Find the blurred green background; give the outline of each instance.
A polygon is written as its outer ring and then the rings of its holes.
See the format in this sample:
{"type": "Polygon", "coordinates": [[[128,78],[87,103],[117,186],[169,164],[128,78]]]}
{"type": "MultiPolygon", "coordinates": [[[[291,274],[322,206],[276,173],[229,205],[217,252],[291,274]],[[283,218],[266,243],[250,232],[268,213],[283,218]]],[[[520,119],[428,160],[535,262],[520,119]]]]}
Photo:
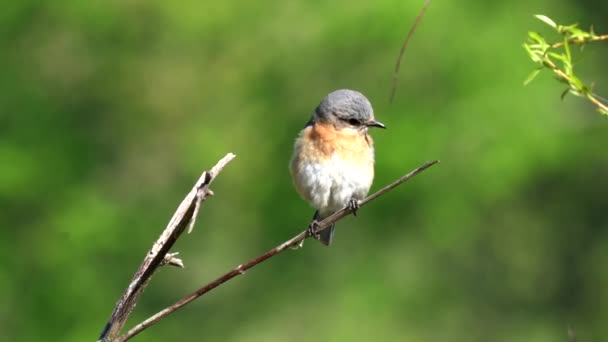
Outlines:
{"type": "MultiPolygon", "coordinates": [[[[138,341],[566,341],[568,324],[575,329],[581,341],[602,341],[608,334],[608,156],[605,145],[608,121],[581,98],[558,98],[563,88],[546,72],[526,88],[521,84],[533,67],[521,46],[529,29],[550,32],[531,15],[543,13],[562,23],[594,24],[596,33],[608,33],[606,1],[434,1],[405,54],[395,103],[388,103],[393,65],[403,39],[423,1],[180,1],[23,1],[6,2],[0,14],[0,318],[0,335],[4,341],[95,341],[141,260],[201,172],[229,151],[238,154],[213,185],[216,196],[205,203],[194,231],[176,244],[187,269],[164,268],[154,277],[127,326],[136,323],[235,266],[289,238],[306,227],[314,211],[293,190],[287,167],[295,137],[323,96],[338,88],[362,90],[374,105],[377,117],[390,128],[373,132],[377,149],[375,190],[426,161],[439,158],[443,162],[341,222],[331,249],[309,240],[303,248],[272,259],[219,288],[134,338],[138,341]]],[[[581,78],[594,81],[597,93],[608,95],[607,44],[588,45],[577,65],[581,78]]]]}

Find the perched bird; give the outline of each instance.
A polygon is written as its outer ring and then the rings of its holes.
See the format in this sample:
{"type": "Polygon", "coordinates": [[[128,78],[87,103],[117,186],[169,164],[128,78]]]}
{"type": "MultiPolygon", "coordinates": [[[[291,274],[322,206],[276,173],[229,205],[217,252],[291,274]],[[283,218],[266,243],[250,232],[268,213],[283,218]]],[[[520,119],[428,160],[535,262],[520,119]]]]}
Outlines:
{"type": "Polygon", "coordinates": [[[386,128],[383,124],[375,120],[371,102],[361,93],[353,90],[341,89],[328,94],[320,103],[309,121],[296,140],[290,166],[291,173],[297,192],[317,210],[309,227],[309,233],[326,245],[330,245],[334,235],[334,225],[317,234],[315,230],[318,222],[348,205],[355,214],[359,206],[359,201],[367,195],[374,177],[374,154],[373,141],[368,132],[369,127],[386,128]]]}

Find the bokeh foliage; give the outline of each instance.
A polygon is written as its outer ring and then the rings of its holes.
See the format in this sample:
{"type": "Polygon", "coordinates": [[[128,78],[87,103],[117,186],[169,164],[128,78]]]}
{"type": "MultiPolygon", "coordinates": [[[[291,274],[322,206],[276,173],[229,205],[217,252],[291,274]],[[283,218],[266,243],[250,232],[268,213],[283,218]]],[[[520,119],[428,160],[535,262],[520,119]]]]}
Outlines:
{"type": "MultiPolygon", "coordinates": [[[[406,53],[395,103],[388,105],[392,68],[402,40],[421,4],[401,1],[259,1],[255,2],[75,1],[42,2],[25,0],[7,2],[0,13],[0,214],[0,294],[0,333],[6,341],[91,341],[97,337],[134,270],[200,172],[229,151],[238,155],[213,186],[216,196],[205,204],[194,232],[176,245],[188,268],[161,270],[144,294],[130,322],[135,323],[234,266],[304,229],[313,212],[293,191],[287,169],[293,139],[321,98],[337,88],[354,88],[367,94],[388,130],[374,132],[377,149],[376,189],[429,159],[441,159],[443,163],[340,223],[332,249],[308,242],[303,249],[277,257],[220,288],[135,338],[141,341],[372,341],[564,341],[570,324],[583,341],[599,341],[608,336],[608,215],[608,155],[605,150],[608,122],[587,103],[556,97],[554,80],[542,74],[532,87],[521,86],[530,66],[519,45],[535,21],[530,15],[541,12],[560,22],[594,23],[597,32],[606,32],[607,4],[569,1],[433,2],[406,53]]],[[[595,90],[608,89],[607,50],[600,44],[586,49],[580,77],[595,80],[595,90]]]]}

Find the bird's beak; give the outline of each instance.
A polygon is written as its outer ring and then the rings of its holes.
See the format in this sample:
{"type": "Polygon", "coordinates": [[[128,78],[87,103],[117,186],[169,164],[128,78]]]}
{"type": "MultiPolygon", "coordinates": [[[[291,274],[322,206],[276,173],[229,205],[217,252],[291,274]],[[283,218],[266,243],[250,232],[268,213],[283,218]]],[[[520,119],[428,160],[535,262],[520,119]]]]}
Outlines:
{"type": "Polygon", "coordinates": [[[371,127],[376,127],[384,129],[386,129],[386,126],[382,123],[378,121],[373,120],[371,121],[366,123],[366,126],[371,127]]]}

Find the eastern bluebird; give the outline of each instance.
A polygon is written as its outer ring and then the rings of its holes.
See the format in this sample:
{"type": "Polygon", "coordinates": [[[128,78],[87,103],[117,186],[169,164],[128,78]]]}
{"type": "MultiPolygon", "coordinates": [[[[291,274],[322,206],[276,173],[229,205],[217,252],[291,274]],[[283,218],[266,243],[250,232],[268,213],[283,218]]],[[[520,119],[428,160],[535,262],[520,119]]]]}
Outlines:
{"type": "Polygon", "coordinates": [[[359,205],[358,201],[366,196],[371,186],[374,175],[374,154],[373,141],[368,132],[368,127],[386,128],[383,124],[375,120],[371,103],[361,92],[344,89],[329,93],[320,103],[304,129],[300,132],[295,144],[290,166],[291,173],[297,192],[314,207],[316,211],[309,229],[312,235],[326,245],[331,245],[334,233],[334,225],[322,231],[317,235],[314,230],[318,221],[349,205],[355,213],[359,205]]]}

